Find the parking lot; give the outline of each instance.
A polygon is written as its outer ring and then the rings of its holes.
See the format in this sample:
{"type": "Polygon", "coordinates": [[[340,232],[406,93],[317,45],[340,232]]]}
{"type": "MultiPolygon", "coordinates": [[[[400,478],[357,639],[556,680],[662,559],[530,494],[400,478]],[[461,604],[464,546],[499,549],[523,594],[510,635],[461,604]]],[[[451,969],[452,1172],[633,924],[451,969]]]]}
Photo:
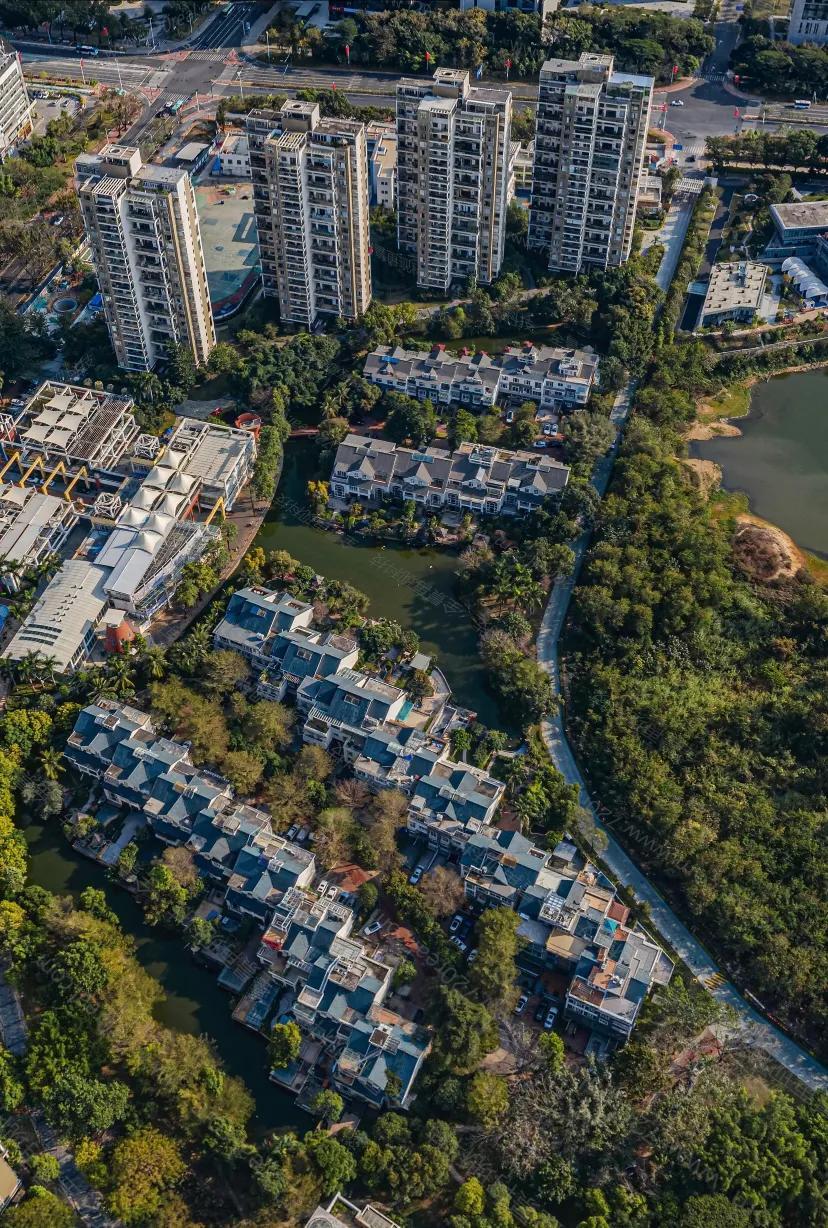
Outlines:
{"type": "Polygon", "coordinates": [[[74,116],[80,108],[77,100],[71,97],[55,94],[48,91],[34,89],[31,96],[33,101],[32,111],[33,131],[34,135],[43,135],[49,123],[64,114],[74,116]],[[37,97],[40,93],[48,95],[45,97],[37,97]]]}

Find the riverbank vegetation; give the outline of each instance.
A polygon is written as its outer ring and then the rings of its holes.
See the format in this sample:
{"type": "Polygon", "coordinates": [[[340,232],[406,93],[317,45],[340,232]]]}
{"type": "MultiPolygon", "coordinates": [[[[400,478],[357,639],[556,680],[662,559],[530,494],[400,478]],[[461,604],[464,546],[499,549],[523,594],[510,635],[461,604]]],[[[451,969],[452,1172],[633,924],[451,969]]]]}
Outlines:
{"type": "Polygon", "coordinates": [[[825,804],[824,784],[812,770],[821,753],[818,713],[828,710],[828,685],[822,643],[828,621],[828,596],[805,576],[769,589],[751,583],[734,567],[728,524],[717,519],[674,462],[698,399],[721,388],[723,369],[732,380],[749,373],[750,360],[736,358],[720,365],[702,343],[694,341],[659,349],[637,394],[636,409],[609,493],[598,512],[597,535],[575,593],[568,646],[570,729],[613,825],[641,862],[666,885],[737,977],[813,1042],[825,1027],[825,1002],[818,988],[828,971],[821,935],[824,921],[818,815],[825,804]]]}

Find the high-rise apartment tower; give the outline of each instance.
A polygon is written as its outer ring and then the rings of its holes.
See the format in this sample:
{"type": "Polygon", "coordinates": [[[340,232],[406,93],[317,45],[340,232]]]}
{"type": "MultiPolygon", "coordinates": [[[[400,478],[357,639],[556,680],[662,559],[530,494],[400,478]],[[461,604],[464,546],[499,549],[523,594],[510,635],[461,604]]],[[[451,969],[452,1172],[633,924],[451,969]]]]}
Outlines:
{"type": "Polygon", "coordinates": [[[583,53],[578,60],[548,60],[540,75],[528,244],[546,255],[550,270],[577,273],[583,266],[603,268],[623,264],[630,255],[654,82],[652,77],[614,71],[611,55],[583,53]]]}
{"type": "Polygon", "coordinates": [[[503,259],[507,216],[512,97],[508,90],[471,87],[469,71],[438,68],[431,82],[405,78],[398,83],[396,100],[398,147],[398,242],[401,250],[416,256],[418,286],[447,292],[452,282],[474,277],[483,284],[496,279],[503,259]]]}
{"type": "Polygon", "coordinates": [[[355,319],[363,314],[371,302],[369,223],[369,189],[366,136],[363,123],[333,118],[321,119],[318,104],[287,100],[278,112],[255,110],[248,116],[247,127],[264,295],[278,298],[282,320],[310,329],[321,317],[355,319]]]}
{"type": "Polygon", "coordinates": [[[180,343],[191,349],[197,365],[204,365],[216,341],[194,191],[186,170],[143,164],[138,148],[107,145],[96,155],[83,155],[76,161],[80,207],[92,253],[110,335],[119,365],[130,371],[150,370],[167,358],[171,344],[180,343]]]}
{"type": "Polygon", "coordinates": [[[828,0],[792,0],[789,19],[788,42],[797,45],[806,43],[824,46],[828,41],[828,0]]]}
{"type": "Polygon", "coordinates": [[[4,159],[20,138],[28,135],[31,131],[31,107],[24,80],[21,64],[15,49],[0,39],[0,160],[4,159]]]}

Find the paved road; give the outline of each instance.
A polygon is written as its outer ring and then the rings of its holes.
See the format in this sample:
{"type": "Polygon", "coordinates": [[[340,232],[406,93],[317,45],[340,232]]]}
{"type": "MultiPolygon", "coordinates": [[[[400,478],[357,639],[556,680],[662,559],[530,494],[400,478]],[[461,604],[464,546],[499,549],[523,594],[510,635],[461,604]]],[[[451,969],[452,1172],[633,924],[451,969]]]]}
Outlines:
{"type": "MultiPolygon", "coordinates": [[[[607,848],[599,855],[613,876],[632,891],[636,899],[647,904],[654,927],[677,953],[690,970],[717,1000],[732,1008],[739,1016],[739,1026],[749,1044],[763,1049],[791,1075],[815,1091],[828,1091],[828,1070],[809,1054],[755,1011],[726,979],[711,956],[677,916],[653,885],[627,855],[613,833],[614,821],[591,797],[565,733],[562,715],[560,711],[542,724],[542,736],[553,761],[566,780],[579,788],[580,804],[590,813],[607,840],[607,848]]],[[[537,641],[538,661],[550,676],[556,696],[562,697],[558,652],[559,641],[572,594],[582,567],[591,536],[587,530],[574,543],[575,563],[571,576],[555,583],[543,617],[537,641]]],[[[632,389],[628,387],[617,397],[611,416],[618,433],[611,453],[597,463],[592,481],[595,488],[602,497],[607,487],[622,430],[630,411],[632,389]]],[[[623,835],[623,823],[616,828],[623,835]]]]}

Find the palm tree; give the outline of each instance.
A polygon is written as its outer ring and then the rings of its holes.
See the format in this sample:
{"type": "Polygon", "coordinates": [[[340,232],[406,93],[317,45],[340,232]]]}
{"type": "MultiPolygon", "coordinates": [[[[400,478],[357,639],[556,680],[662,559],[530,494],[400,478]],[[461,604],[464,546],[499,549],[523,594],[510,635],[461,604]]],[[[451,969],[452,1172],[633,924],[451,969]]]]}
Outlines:
{"type": "Polygon", "coordinates": [[[133,664],[127,655],[119,653],[109,658],[103,670],[104,681],[100,692],[121,700],[134,696],[135,688],[133,673],[133,664]]]}
{"type": "Polygon", "coordinates": [[[140,661],[149,679],[156,681],[164,677],[167,671],[167,656],[166,651],[161,645],[151,644],[145,647],[140,655],[140,661]]]}
{"type": "Polygon", "coordinates": [[[47,780],[56,781],[65,769],[62,755],[56,748],[50,747],[46,747],[40,752],[39,761],[44,776],[47,780]]]}

